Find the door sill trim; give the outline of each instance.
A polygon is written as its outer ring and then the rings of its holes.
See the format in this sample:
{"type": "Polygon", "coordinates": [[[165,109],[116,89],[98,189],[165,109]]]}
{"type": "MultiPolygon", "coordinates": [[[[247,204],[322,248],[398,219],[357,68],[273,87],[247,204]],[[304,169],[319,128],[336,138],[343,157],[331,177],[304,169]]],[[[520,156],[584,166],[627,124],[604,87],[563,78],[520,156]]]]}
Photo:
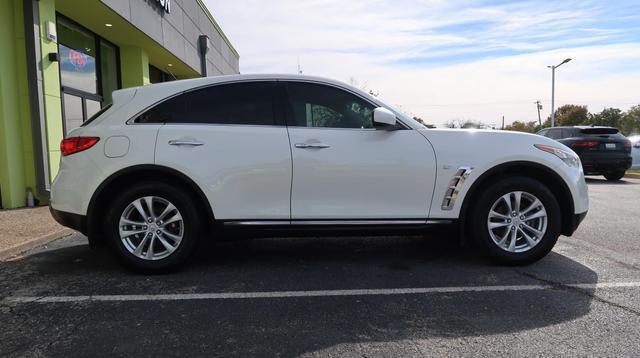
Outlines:
{"type": "Polygon", "coordinates": [[[229,226],[354,226],[385,225],[430,225],[449,224],[453,222],[453,220],[447,219],[431,219],[427,220],[423,219],[386,220],[373,219],[366,219],[362,220],[290,220],[234,220],[224,221],[222,225],[229,226]]]}

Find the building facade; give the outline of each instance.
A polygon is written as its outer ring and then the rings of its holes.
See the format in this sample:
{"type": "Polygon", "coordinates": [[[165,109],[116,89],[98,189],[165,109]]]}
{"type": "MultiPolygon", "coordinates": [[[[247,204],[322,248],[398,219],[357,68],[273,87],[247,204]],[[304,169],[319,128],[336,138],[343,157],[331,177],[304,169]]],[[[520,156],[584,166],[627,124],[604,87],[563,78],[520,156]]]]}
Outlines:
{"type": "Polygon", "coordinates": [[[0,54],[0,195],[2,208],[13,208],[25,206],[30,191],[40,202],[47,202],[50,184],[57,173],[60,157],[59,144],[69,131],[77,127],[111,101],[111,92],[117,89],[178,79],[239,73],[239,56],[201,0],[1,0],[0,5],[0,43],[4,47],[0,54]]]}

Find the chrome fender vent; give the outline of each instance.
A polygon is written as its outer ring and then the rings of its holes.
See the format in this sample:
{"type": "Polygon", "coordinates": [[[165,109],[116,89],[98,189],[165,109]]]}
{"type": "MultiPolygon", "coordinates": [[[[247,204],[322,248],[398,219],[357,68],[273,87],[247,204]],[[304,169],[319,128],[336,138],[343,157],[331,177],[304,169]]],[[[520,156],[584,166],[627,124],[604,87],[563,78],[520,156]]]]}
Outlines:
{"type": "Polygon", "coordinates": [[[447,189],[441,206],[442,210],[452,210],[455,204],[458,194],[463,186],[465,181],[473,170],[473,168],[469,167],[459,167],[455,174],[450,181],[447,189]]]}

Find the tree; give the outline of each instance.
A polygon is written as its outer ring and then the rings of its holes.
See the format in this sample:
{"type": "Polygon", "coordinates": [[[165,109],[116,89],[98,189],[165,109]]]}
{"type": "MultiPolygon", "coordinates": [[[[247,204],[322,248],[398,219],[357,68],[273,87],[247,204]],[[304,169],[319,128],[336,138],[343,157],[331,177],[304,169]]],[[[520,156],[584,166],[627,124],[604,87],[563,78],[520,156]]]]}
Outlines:
{"type": "Polygon", "coordinates": [[[541,129],[537,121],[523,122],[525,121],[514,121],[514,122],[510,124],[505,126],[505,130],[524,132],[531,133],[536,133],[541,129]]]}
{"type": "Polygon", "coordinates": [[[380,92],[369,88],[367,82],[362,82],[358,81],[355,77],[350,77],[350,84],[354,87],[358,88],[365,92],[374,97],[378,97],[380,94],[380,92]]]}
{"type": "Polygon", "coordinates": [[[617,108],[605,108],[602,112],[595,114],[591,114],[589,120],[590,124],[594,125],[603,126],[607,126],[612,127],[619,128],[621,123],[622,117],[622,111],[617,108]]]}
{"type": "Polygon", "coordinates": [[[624,114],[621,120],[620,125],[620,129],[624,134],[628,136],[634,134],[640,134],[640,104],[632,107],[626,112],[624,114]]]}
{"type": "Polygon", "coordinates": [[[413,116],[413,119],[428,128],[436,128],[436,126],[435,125],[426,123],[422,118],[415,116],[413,116]]]}
{"type": "Polygon", "coordinates": [[[555,113],[556,126],[568,126],[583,125],[587,124],[589,119],[587,106],[576,105],[572,104],[567,104],[558,108],[555,113]]]}
{"type": "Polygon", "coordinates": [[[451,120],[445,123],[445,127],[450,128],[473,129],[471,128],[480,129],[485,129],[491,127],[479,121],[471,119],[457,119],[455,120],[451,120]]]}

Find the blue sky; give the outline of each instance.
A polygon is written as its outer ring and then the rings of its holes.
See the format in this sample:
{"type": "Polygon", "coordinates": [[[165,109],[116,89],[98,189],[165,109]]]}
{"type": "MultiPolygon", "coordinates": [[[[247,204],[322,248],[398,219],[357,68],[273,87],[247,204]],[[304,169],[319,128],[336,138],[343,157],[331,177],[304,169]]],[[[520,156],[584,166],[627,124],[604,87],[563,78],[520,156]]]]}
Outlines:
{"type": "Polygon", "coordinates": [[[542,100],[545,117],[550,109],[550,71],[545,67],[570,57],[575,59],[558,70],[556,103],[587,104],[592,112],[611,106],[625,109],[640,102],[640,1],[505,1],[411,0],[407,1],[281,0],[264,1],[252,0],[204,0],[241,55],[241,73],[296,73],[298,60],[304,73],[330,77],[378,91],[385,100],[432,123],[441,124],[448,120],[470,118],[496,124],[503,114],[508,121],[538,119],[533,101],[542,100]]]}

